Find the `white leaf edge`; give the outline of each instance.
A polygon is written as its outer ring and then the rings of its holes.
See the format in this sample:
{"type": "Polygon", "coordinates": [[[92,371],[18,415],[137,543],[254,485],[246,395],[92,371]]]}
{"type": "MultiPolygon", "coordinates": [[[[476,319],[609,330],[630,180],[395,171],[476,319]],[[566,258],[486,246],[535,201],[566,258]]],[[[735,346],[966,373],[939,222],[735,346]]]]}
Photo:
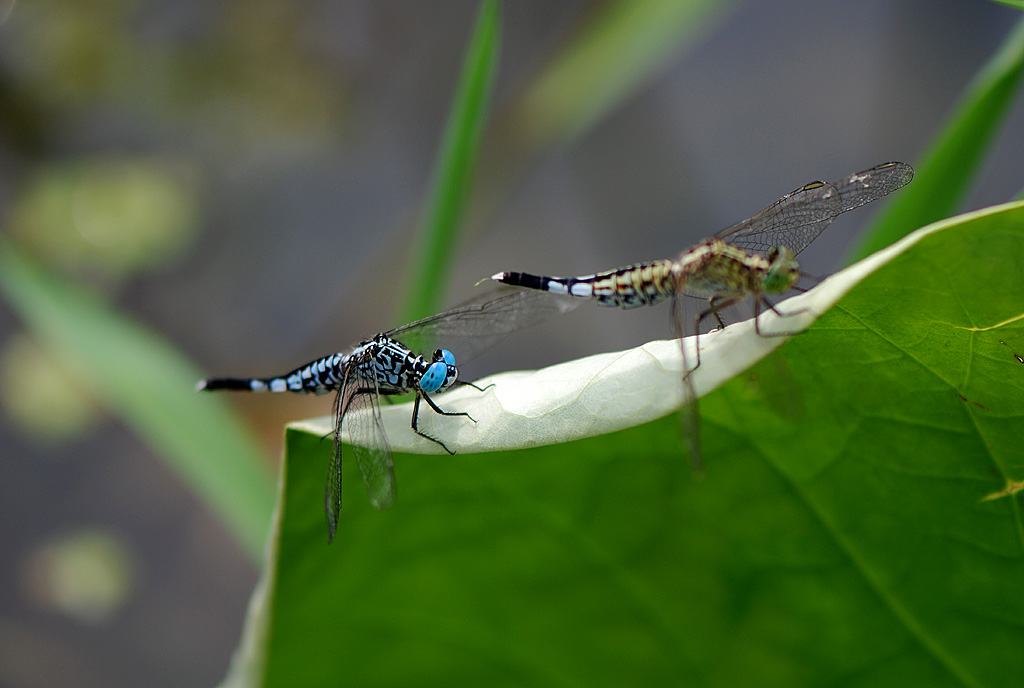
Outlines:
{"type": "MultiPolygon", "coordinates": [[[[679,340],[656,340],[625,351],[597,354],[537,370],[499,373],[474,382],[484,392],[465,386],[431,397],[443,410],[468,413],[476,422],[461,416],[440,416],[421,403],[419,426],[422,431],[443,441],[453,452],[461,454],[513,450],[565,442],[606,434],[653,421],[680,409],[683,403],[682,362],[679,340]]],[[[701,365],[691,374],[698,396],[703,396],[756,363],[810,324],[867,276],[927,236],[952,224],[1003,209],[997,206],[929,225],[912,233],[900,241],[827,278],[815,288],[777,304],[782,317],[770,311],[761,314],[759,336],[752,318],[700,337],[701,365]]],[[[411,431],[412,402],[382,408],[383,425],[393,452],[440,454],[444,449],[411,431]]],[[[321,417],[293,423],[288,426],[322,436],[333,432],[333,417],[321,417]]],[[[695,361],[694,337],[686,337],[687,362],[695,361]]]]}

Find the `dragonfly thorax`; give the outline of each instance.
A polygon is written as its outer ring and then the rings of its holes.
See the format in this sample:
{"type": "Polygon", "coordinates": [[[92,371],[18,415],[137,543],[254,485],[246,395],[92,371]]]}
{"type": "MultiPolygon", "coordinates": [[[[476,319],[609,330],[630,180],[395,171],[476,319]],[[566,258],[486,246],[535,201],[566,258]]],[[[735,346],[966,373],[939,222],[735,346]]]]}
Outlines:
{"type": "Polygon", "coordinates": [[[445,391],[456,382],[458,375],[454,355],[449,351],[438,348],[430,359],[416,354],[406,346],[384,334],[379,334],[371,340],[364,342],[352,352],[351,357],[355,362],[357,374],[367,380],[374,380],[378,387],[403,393],[419,389],[425,392],[445,391]]]}
{"type": "Polygon", "coordinates": [[[364,379],[371,381],[380,389],[403,393],[415,389],[418,385],[418,381],[426,367],[422,356],[418,356],[402,343],[392,339],[384,334],[379,334],[371,340],[364,342],[352,352],[355,373],[364,379]]]}
{"type": "Polygon", "coordinates": [[[772,248],[769,252],[768,257],[769,265],[763,276],[762,288],[765,293],[774,294],[782,293],[792,288],[800,277],[800,269],[793,252],[784,246],[772,248]]]}
{"type": "Polygon", "coordinates": [[[768,260],[756,253],[751,253],[717,239],[710,239],[683,254],[673,266],[673,274],[688,295],[700,298],[739,296],[757,293],[763,289],[765,276],[771,266],[768,260]]]}

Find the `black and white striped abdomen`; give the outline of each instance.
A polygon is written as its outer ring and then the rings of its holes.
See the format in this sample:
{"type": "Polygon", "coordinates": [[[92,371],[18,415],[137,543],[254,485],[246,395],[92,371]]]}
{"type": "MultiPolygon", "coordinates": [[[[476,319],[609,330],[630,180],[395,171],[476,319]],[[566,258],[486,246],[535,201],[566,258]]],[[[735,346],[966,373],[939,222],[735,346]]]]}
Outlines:
{"type": "Polygon", "coordinates": [[[261,392],[289,392],[321,395],[336,391],[345,377],[345,370],[353,354],[344,354],[338,353],[319,358],[282,376],[263,378],[210,378],[199,383],[197,390],[231,390],[261,392]]]}
{"type": "Polygon", "coordinates": [[[501,272],[491,276],[492,280],[515,286],[546,291],[557,294],[592,299],[602,305],[619,307],[627,309],[636,307],[653,305],[675,294],[675,280],[672,274],[673,260],[660,260],[646,263],[641,263],[590,275],[569,278],[541,276],[518,272],[501,272]]]}

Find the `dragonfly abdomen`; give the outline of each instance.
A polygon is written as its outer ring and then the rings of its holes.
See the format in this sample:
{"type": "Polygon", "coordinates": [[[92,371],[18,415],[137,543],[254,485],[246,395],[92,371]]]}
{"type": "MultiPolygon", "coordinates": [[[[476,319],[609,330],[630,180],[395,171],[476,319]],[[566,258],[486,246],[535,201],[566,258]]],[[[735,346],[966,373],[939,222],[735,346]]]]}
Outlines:
{"type": "Polygon", "coordinates": [[[493,280],[516,286],[547,291],[557,294],[593,299],[601,305],[619,307],[627,309],[655,304],[675,294],[675,279],[672,273],[673,260],[661,260],[632,265],[614,270],[572,278],[541,276],[518,272],[501,272],[492,276],[493,280]]]}
{"type": "Polygon", "coordinates": [[[320,358],[281,376],[262,378],[210,378],[199,383],[198,390],[230,390],[260,392],[288,392],[321,395],[336,391],[343,380],[343,369],[347,365],[348,355],[337,353],[320,358]]]}

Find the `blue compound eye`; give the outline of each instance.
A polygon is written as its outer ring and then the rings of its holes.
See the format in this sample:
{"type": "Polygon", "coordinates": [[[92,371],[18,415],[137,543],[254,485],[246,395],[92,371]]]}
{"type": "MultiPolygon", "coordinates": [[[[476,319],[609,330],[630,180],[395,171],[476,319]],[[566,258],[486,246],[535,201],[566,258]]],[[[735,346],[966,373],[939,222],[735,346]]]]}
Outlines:
{"type": "Polygon", "coordinates": [[[430,393],[440,390],[444,385],[448,376],[448,366],[443,362],[435,362],[430,364],[425,372],[421,377],[419,383],[419,387],[422,391],[430,393]]]}
{"type": "Polygon", "coordinates": [[[455,383],[458,377],[458,370],[453,364],[447,366],[447,377],[440,391],[445,391],[455,383]]]}
{"type": "Polygon", "coordinates": [[[434,361],[441,360],[443,361],[449,366],[455,367],[455,357],[450,351],[442,349],[438,349],[434,355],[434,361]]]}

